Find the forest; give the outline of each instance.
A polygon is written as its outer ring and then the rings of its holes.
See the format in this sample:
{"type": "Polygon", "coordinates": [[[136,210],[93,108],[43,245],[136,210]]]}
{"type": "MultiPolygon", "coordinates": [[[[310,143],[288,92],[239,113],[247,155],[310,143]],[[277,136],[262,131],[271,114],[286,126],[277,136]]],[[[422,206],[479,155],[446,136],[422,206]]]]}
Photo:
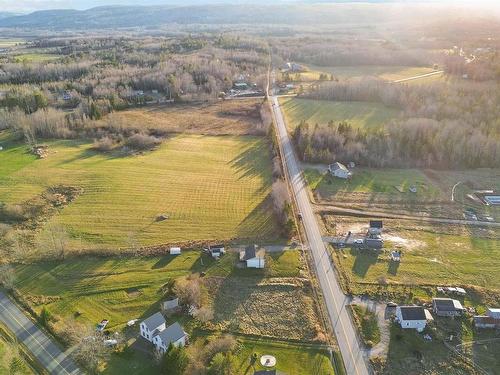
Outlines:
{"type": "Polygon", "coordinates": [[[400,118],[391,121],[378,129],[353,128],[348,122],[323,124],[313,124],[301,123],[294,132],[294,139],[303,160],[317,162],[354,161],[363,165],[377,167],[418,167],[451,168],[494,167],[500,165],[500,91],[496,82],[477,82],[437,83],[419,86],[397,85],[374,79],[367,79],[354,82],[323,82],[316,90],[303,94],[305,98],[321,100],[381,102],[387,106],[400,109],[403,114],[400,118]]]}

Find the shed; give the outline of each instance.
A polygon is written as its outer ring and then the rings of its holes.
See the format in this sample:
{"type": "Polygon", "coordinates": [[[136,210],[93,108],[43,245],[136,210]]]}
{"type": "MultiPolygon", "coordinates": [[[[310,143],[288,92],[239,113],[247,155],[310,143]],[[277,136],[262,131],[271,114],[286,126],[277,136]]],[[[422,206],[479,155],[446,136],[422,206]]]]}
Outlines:
{"type": "Polygon", "coordinates": [[[343,164],[339,162],[335,162],[335,163],[329,165],[328,169],[331,174],[336,177],[346,179],[352,177],[352,174],[347,167],[343,164]]]}
{"type": "Polygon", "coordinates": [[[170,255],[180,255],[181,253],[181,248],[179,247],[171,247],[170,250],[170,255]]]}
{"type": "Polygon", "coordinates": [[[167,311],[171,311],[177,309],[179,306],[179,299],[177,298],[173,298],[175,299],[168,300],[163,302],[162,305],[163,310],[167,311]]]}
{"type": "Polygon", "coordinates": [[[434,312],[439,316],[458,316],[462,314],[465,310],[459,301],[454,299],[448,298],[433,298],[432,303],[434,312]]]}
{"type": "Polygon", "coordinates": [[[265,249],[261,248],[260,250],[256,245],[250,245],[245,248],[245,250],[240,252],[239,257],[240,261],[245,262],[248,268],[265,268],[265,249]]]}

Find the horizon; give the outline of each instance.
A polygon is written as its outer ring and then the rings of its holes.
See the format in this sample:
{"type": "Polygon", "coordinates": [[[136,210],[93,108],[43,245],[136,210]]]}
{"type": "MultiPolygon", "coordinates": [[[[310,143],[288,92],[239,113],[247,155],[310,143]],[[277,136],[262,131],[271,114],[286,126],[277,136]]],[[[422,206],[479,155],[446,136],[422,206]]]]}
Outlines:
{"type": "MultiPolygon", "coordinates": [[[[266,4],[261,0],[191,0],[187,1],[173,0],[144,0],[137,4],[137,1],[129,0],[71,0],[67,1],[61,0],[30,0],[24,1],[0,0],[0,6],[1,12],[11,13],[28,14],[36,11],[69,9],[76,10],[86,10],[98,7],[107,6],[157,6],[168,5],[177,6],[210,5],[225,4],[225,5],[248,4],[266,4]]],[[[492,7],[496,9],[500,8],[500,4],[494,0],[478,0],[480,1],[466,0],[457,1],[449,0],[368,0],[364,1],[356,0],[334,1],[322,0],[275,0],[270,4],[265,5],[274,5],[288,3],[358,3],[395,3],[393,4],[410,3],[432,5],[471,6],[475,8],[485,8],[492,7]]]]}

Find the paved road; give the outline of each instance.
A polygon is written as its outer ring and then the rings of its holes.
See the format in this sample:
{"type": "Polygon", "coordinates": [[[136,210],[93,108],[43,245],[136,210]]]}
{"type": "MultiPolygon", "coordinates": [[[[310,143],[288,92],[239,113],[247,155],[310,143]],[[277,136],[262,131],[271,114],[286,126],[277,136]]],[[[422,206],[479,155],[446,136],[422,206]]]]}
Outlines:
{"type": "Polygon", "coordinates": [[[363,375],[369,374],[369,368],[368,361],[363,352],[362,346],[358,340],[355,328],[351,320],[346,306],[349,302],[349,299],[342,291],[331,263],[330,258],[322,238],[320,230],[310,202],[306,186],[289,137],[277,97],[273,96],[271,100],[278,130],[278,138],[281,145],[294,195],[301,214],[307,238],[313,257],[314,262],[332,325],[342,354],[348,375],[354,374],[363,375]]]}
{"type": "Polygon", "coordinates": [[[3,292],[0,292],[0,319],[16,336],[19,341],[23,343],[46,369],[50,374],[59,375],[71,375],[84,374],[76,365],[75,362],[60,350],[51,339],[37,328],[3,292]]]}

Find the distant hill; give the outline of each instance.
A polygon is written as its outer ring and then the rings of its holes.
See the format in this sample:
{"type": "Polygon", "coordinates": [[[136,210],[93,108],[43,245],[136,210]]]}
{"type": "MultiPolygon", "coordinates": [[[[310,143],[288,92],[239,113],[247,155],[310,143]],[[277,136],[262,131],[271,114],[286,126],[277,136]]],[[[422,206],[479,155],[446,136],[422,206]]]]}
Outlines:
{"type": "Polygon", "coordinates": [[[6,12],[4,12],[0,11],[0,19],[8,18],[13,17],[17,15],[16,13],[6,12]]]}
{"type": "MultiPolygon", "coordinates": [[[[93,8],[86,10],[48,10],[34,12],[30,14],[4,18],[0,18],[0,28],[27,28],[61,30],[101,29],[108,28],[146,27],[156,27],[169,24],[248,24],[261,25],[265,24],[306,25],[389,22],[422,19],[430,21],[433,17],[438,17],[440,12],[426,10],[406,2],[399,4],[383,4],[360,4],[355,1],[343,4],[335,3],[290,3],[286,4],[269,1],[272,5],[255,5],[244,3],[236,5],[232,4],[179,6],[172,5],[144,6],[106,6],[93,8]]],[[[376,2],[380,0],[370,0],[376,2]]]]}

